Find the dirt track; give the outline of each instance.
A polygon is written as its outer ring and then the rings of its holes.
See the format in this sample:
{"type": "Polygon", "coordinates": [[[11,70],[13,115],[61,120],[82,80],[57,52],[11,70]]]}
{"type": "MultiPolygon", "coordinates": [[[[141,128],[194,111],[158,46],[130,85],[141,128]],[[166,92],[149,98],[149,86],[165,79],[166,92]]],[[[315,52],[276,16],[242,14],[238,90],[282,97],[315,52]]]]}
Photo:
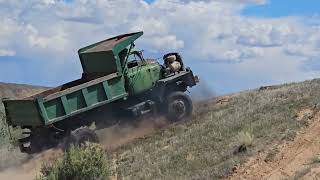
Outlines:
{"type": "Polygon", "coordinates": [[[259,152],[256,156],[251,158],[246,164],[240,167],[235,167],[235,173],[229,179],[235,180],[240,179],[266,179],[270,180],[291,179],[320,179],[320,112],[315,113],[311,110],[304,110],[298,114],[298,119],[307,115],[311,117],[309,126],[298,133],[295,139],[291,142],[271,147],[265,151],[259,152]]]}

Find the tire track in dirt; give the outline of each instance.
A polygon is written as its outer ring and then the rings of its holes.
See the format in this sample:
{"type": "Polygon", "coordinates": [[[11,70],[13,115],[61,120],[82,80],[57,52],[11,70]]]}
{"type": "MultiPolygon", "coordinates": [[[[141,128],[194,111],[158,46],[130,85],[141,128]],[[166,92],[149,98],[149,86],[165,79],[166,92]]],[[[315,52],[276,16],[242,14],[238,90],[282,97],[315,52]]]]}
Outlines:
{"type": "MultiPolygon", "coordinates": [[[[283,144],[276,145],[263,152],[259,152],[255,157],[253,157],[246,163],[242,166],[238,167],[235,167],[235,173],[231,177],[227,178],[231,180],[246,179],[253,179],[251,180],[260,179],[276,180],[285,179],[320,179],[320,159],[316,163],[314,159],[319,156],[320,152],[320,114],[319,112],[313,113],[311,123],[308,127],[300,131],[292,142],[287,142],[283,144]],[[277,153],[269,160],[266,158],[276,149],[277,153]]],[[[301,113],[310,113],[310,110],[305,110],[301,113]]]]}

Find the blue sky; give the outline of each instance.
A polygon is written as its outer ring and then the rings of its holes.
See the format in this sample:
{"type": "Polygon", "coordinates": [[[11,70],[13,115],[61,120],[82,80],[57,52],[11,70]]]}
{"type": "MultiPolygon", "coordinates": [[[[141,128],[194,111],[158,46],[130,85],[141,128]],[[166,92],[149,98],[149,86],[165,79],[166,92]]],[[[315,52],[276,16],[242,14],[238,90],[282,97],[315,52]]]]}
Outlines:
{"type": "MultiPolygon", "coordinates": [[[[252,16],[265,17],[271,17],[290,16],[296,16],[294,15],[300,16],[302,15],[307,16],[320,15],[320,1],[318,0],[269,0],[266,4],[260,5],[253,5],[245,9],[243,12],[244,15],[252,16]]],[[[149,3],[153,3],[155,1],[153,0],[144,0],[149,3]]]]}
{"type": "Polygon", "coordinates": [[[154,0],[144,0],[149,3],[150,3],[154,2],[154,0]]]}
{"type": "Polygon", "coordinates": [[[307,16],[320,15],[320,1],[318,0],[271,0],[271,1],[264,5],[254,5],[245,9],[243,13],[244,15],[253,16],[273,17],[290,16],[302,16],[300,15],[307,16]]]}
{"type": "Polygon", "coordinates": [[[0,1],[0,65],[0,81],[48,86],[57,86],[63,83],[79,78],[82,71],[77,55],[77,50],[86,45],[117,34],[141,30],[145,31],[145,36],[136,43],[152,57],[157,58],[168,52],[177,51],[181,53],[187,63],[200,77],[205,88],[209,87],[219,94],[234,92],[266,85],[305,80],[320,77],[320,0],[231,0],[227,1],[215,0],[200,1],[196,0],[146,0],[147,4],[137,0],[95,1],[68,0],[67,3],[60,0],[33,0],[26,2],[13,0],[8,2],[0,1]]]}

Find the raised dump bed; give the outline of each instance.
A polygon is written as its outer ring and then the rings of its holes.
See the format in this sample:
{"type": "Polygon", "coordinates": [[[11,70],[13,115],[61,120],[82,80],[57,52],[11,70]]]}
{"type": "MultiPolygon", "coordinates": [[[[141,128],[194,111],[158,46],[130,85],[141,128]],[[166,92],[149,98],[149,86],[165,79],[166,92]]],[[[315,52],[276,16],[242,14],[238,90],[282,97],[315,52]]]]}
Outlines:
{"type": "Polygon", "coordinates": [[[124,81],[123,77],[116,74],[111,74],[70,88],[63,90],[55,89],[49,90],[34,97],[35,99],[16,100],[4,101],[7,110],[7,114],[10,118],[9,125],[30,126],[48,125],[61,120],[65,119],[69,117],[92,109],[127,96],[124,86],[124,81]],[[49,94],[43,97],[40,95],[46,95],[44,94],[49,94]]]}

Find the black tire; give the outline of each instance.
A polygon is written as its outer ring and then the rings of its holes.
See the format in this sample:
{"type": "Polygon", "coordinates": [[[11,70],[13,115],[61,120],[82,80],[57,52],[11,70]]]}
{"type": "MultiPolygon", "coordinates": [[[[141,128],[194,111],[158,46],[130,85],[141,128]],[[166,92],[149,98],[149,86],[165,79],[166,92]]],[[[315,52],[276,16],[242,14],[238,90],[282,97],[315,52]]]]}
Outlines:
{"type": "Polygon", "coordinates": [[[170,93],[167,98],[167,102],[166,111],[168,120],[172,122],[177,122],[183,120],[189,120],[191,117],[193,109],[192,101],[190,97],[186,94],[182,92],[178,91],[176,92],[170,93]]]}
{"type": "Polygon", "coordinates": [[[52,135],[49,130],[43,129],[39,130],[36,130],[32,132],[30,142],[30,146],[28,150],[30,154],[38,153],[45,150],[49,149],[55,146],[57,143],[54,142],[52,138],[52,135]]]}
{"type": "Polygon", "coordinates": [[[42,152],[45,148],[46,150],[44,142],[41,137],[37,136],[32,136],[31,140],[30,141],[30,146],[28,150],[29,151],[28,153],[32,154],[41,152],[41,150],[42,152]]]}
{"type": "Polygon", "coordinates": [[[95,132],[87,127],[83,127],[78,129],[77,129],[71,132],[69,136],[66,140],[65,145],[65,149],[68,150],[72,144],[73,145],[79,147],[87,145],[85,144],[88,143],[97,143],[99,142],[98,137],[95,132]]]}

